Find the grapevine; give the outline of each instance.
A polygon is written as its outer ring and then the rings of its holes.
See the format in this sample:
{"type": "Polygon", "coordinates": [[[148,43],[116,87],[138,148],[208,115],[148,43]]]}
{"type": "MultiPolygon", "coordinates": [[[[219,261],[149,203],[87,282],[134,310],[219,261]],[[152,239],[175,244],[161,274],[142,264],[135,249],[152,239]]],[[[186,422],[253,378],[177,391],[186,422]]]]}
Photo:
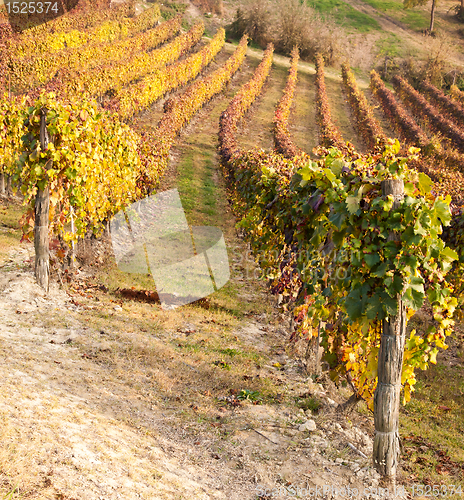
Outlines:
{"type": "Polygon", "coordinates": [[[14,97],[10,100],[5,92],[0,99],[0,157],[2,160],[0,164],[0,174],[11,176],[15,170],[15,163],[18,151],[22,148],[21,138],[24,133],[22,114],[22,110],[26,107],[27,101],[25,97],[14,97]]]}
{"type": "Polygon", "coordinates": [[[409,84],[398,76],[394,78],[394,85],[401,98],[410,106],[413,111],[422,117],[426,117],[428,125],[433,131],[443,134],[443,139],[447,139],[450,142],[462,153],[464,153],[464,132],[451,121],[445,117],[409,84]]]}
{"type": "MultiPolygon", "coordinates": [[[[165,65],[173,62],[190,49],[200,40],[204,30],[204,25],[198,22],[190,31],[179,36],[165,46],[150,52],[138,52],[128,59],[124,51],[120,53],[120,57],[114,62],[109,64],[102,64],[89,70],[63,68],[49,86],[53,88],[57,86],[61,95],[69,99],[77,99],[84,94],[90,96],[101,96],[110,90],[117,91],[137,78],[147,77],[156,72],[165,65]]],[[[177,30],[180,24],[180,18],[175,18],[167,23],[167,32],[172,33],[172,27],[177,30]]]]}
{"type": "Polygon", "coordinates": [[[54,20],[31,28],[19,35],[14,33],[10,36],[2,37],[2,43],[0,47],[0,75],[3,80],[2,87],[6,90],[7,74],[9,82],[16,86],[26,85],[24,81],[27,75],[21,73],[32,64],[32,54],[36,57],[45,56],[65,48],[64,42],[72,35],[67,34],[71,31],[77,38],[79,32],[87,29],[89,32],[94,28],[106,22],[105,26],[112,26],[116,29],[120,20],[134,14],[134,0],[130,0],[113,8],[98,8],[98,4],[93,8],[84,7],[85,2],[79,2],[79,6],[68,13],[54,20]],[[41,49],[43,53],[39,54],[41,49]]]}
{"type": "Polygon", "coordinates": [[[95,53],[99,53],[98,64],[102,64],[130,58],[140,51],[153,49],[177,33],[180,27],[180,17],[152,29],[130,36],[122,37],[118,40],[111,43],[100,42],[70,49],[65,49],[52,54],[47,54],[35,58],[15,59],[10,62],[10,71],[13,76],[11,80],[13,85],[18,85],[27,80],[29,89],[35,81],[38,84],[44,84],[54,77],[60,78],[59,70],[63,70],[65,74],[77,75],[73,71],[80,70],[80,72],[87,71],[96,65],[95,53]]]}
{"type": "Polygon", "coordinates": [[[369,104],[364,94],[359,89],[357,85],[356,80],[349,66],[346,63],[342,65],[342,77],[356,121],[357,127],[366,144],[372,150],[378,147],[383,147],[386,143],[386,137],[380,125],[374,115],[373,110],[369,104]]]}
{"type": "Polygon", "coordinates": [[[301,334],[315,335],[322,320],[321,335],[327,361],[335,379],[349,374],[359,396],[365,399],[372,410],[376,383],[380,320],[396,313],[396,296],[399,292],[408,308],[408,318],[421,307],[426,297],[432,305],[436,324],[420,337],[413,330],[406,344],[403,375],[404,402],[408,401],[415,384],[414,370],[435,362],[438,348],[445,348],[445,338],[451,333],[452,315],[457,303],[444,277],[457,255],[440,240],[442,226],[450,224],[449,198],[436,198],[430,194],[431,182],[428,177],[409,169],[408,164],[417,151],[411,150],[407,158],[398,158],[400,143],[391,141],[381,154],[361,157],[354,163],[334,148],[318,162],[295,158],[291,160],[261,152],[237,152],[229,163],[234,176],[233,189],[236,209],[241,219],[240,225],[246,232],[267,276],[278,282],[283,280],[281,289],[296,300],[295,312],[301,334]],[[399,210],[391,210],[393,199],[382,199],[380,185],[382,180],[389,177],[404,178],[406,195],[399,210]],[[281,256],[291,252],[293,259],[293,279],[281,272],[281,256]],[[392,229],[401,233],[400,245],[387,239],[392,229]]]}
{"type": "MultiPolygon", "coordinates": [[[[84,30],[91,27],[96,26],[106,21],[115,20],[126,17],[132,17],[135,13],[135,0],[129,0],[112,8],[109,1],[90,0],[86,1],[80,0],[78,4],[70,11],[65,14],[46,23],[39,24],[28,28],[19,35],[15,33],[12,38],[31,37],[39,37],[47,34],[74,30],[84,30]]],[[[5,8],[5,18],[7,16],[5,8]]]]}
{"type": "Polygon", "coordinates": [[[297,81],[297,76],[299,56],[299,51],[297,47],[292,50],[291,57],[291,63],[287,83],[282,96],[277,105],[275,110],[273,131],[275,147],[276,151],[290,158],[302,153],[294,143],[288,130],[288,121],[292,104],[297,81]]]}
{"type": "Polygon", "coordinates": [[[374,69],[371,73],[371,89],[374,95],[379,101],[385,114],[392,124],[397,132],[403,140],[420,148],[426,148],[429,143],[428,137],[404,108],[397,100],[393,94],[385,85],[376,71],[374,69]]]}
{"type": "Polygon", "coordinates": [[[38,188],[50,187],[50,205],[51,231],[63,234],[65,241],[82,237],[90,228],[98,233],[103,228],[103,222],[137,198],[136,182],[141,166],[137,148],[140,139],[128,126],[120,123],[116,115],[99,111],[95,103],[83,101],[78,104],[66,104],[57,102],[55,94],[42,94],[32,107],[22,109],[24,133],[21,151],[13,179],[21,188],[28,210],[22,221],[25,238],[31,238],[35,194],[38,188]],[[47,129],[52,140],[43,152],[38,141],[41,109],[47,109],[47,129]],[[71,206],[74,211],[76,231],[73,235],[69,228],[71,206]]]}
{"type": "Polygon", "coordinates": [[[457,102],[448,96],[440,89],[427,82],[421,82],[421,88],[430,98],[434,104],[440,108],[440,109],[455,125],[460,126],[464,119],[464,108],[457,102]]]}
{"type": "Polygon", "coordinates": [[[155,186],[167,165],[170,151],[175,138],[180,131],[191,119],[197,111],[216,95],[221,92],[242,64],[246,55],[247,45],[247,37],[243,36],[234,54],[220,68],[201,80],[193,83],[181,94],[168,100],[165,104],[165,111],[155,130],[144,136],[144,143],[141,154],[145,169],[145,173],[143,185],[145,190],[149,192],[151,188],[155,186]]]}
{"type": "Polygon", "coordinates": [[[75,29],[68,31],[62,31],[46,32],[40,35],[32,33],[28,33],[16,39],[6,41],[6,50],[9,57],[13,59],[17,58],[39,56],[56,52],[68,48],[82,46],[91,43],[108,41],[110,42],[121,36],[131,34],[151,28],[158,21],[160,14],[160,10],[158,5],[144,11],[140,16],[133,18],[122,18],[121,14],[125,13],[127,9],[121,9],[116,18],[111,19],[95,24],[89,29],[75,29]]]}
{"type": "Polygon", "coordinates": [[[442,148],[440,144],[429,140],[426,135],[386,86],[375,71],[371,71],[371,90],[380,103],[385,114],[403,141],[411,145],[421,148],[423,157],[412,161],[416,169],[425,173],[435,181],[434,192],[443,195],[450,194],[455,203],[459,203],[462,198],[462,191],[464,184],[464,156],[452,150],[442,148]]]}
{"type": "MultiPolygon", "coordinates": [[[[194,79],[214,58],[224,45],[225,41],[225,31],[221,28],[207,45],[199,51],[184,60],[156,71],[139,82],[124,89],[119,92],[118,96],[108,103],[108,108],[116,111],[122,119],[127,119],[149,106],[169,91],[194,79]]],[[[203,30],[203,24],[200,29],[203,30]]]]}
{"type": "Polygon", "coordinates": [[[316,58],[316,112],[320,135],[319,142],[320,145],[327,148],[332,147],[337,147],[340,151],[348,152],[349,150],[342,137],[340,132],[332,120],[325,84],[324,69],[324,61],[322,55],[318,54],[316,58]]]}
{"type": "Polygon", "coordinates": [[[228,106],[226,110],[221,114],[219,124],[219,151],[223,161],[227,164],[237,148],[237,144],[235,134],[238,122],[250,108],[256,98],[260,93],[270,71],[272,64],[274,46],[269,44],[264,53],[262,60],[256,69],[250,81],[243,86],[235,96],[228,106]]]}
{"type": "Polygon", "coordinates": [[[450,94],[452,98],[462,105],[464,105],[464,92],[461,91],[456,85],[452,85],[450,89],[450,94]]]}

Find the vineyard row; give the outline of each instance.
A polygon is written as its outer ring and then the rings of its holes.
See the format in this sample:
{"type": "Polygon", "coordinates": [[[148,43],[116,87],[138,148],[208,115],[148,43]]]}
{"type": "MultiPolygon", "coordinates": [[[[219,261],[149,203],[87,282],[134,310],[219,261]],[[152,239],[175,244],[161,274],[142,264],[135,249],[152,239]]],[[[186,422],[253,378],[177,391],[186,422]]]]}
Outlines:
{"type": "MultiPolygon", "coordinates": [[[[50,87],[59,89],[60,94],[72,100],[76,100],[82,95],[97,97],[102,95],[111,90],[117,92],[134,80],[144,78],[143,83],[154,73],[158,74],[160,68],[175,61],[198,43],[204,32],[204,27],[203,23],[197,23],[188,32],[180,35],[164,46],[147,53],[141,51],[128,60],[123,51],[117,61],[88,71],[75,70],[69,71],[65,69],[59,72],[56,79],[50,82],[50,87]]],[[[166,29],[168,36],[178,29],[180,22],[180,18],[174,18],[166,29]]]]}
{"type": "Polygon", "coordinates": [[[282,96],[277,105],[274,116],[273,129],[274,143],[276,151],[288,158],[292,158],[303,153],[296,145],[290,135],[288,128],[288,123],[292,105],[298,77],[298,71],[299,51],[296,46],[292,51],[291,56],[291,61],[287,83],[282,96]]]}
{"type": "Polygon", "coordinates": [[[80,0],[76,6],[69,12],[46,23],[41,23],[28,27],[26,32],[19,34],[13,31],[12,27],[8,22],[8,14],[5,5],[0,6],[0,21],[6,23],[10,27],[3,32],[2,31],[0,40],[4,41],[9,40],[18,41],[30,37],[39,37],[44,35],[75,30],[84,30],[108,21],[126,17],[131,17],[135,15],[135,6],[136,0],[129,0],[111,7],[109,0],[80,0]]]}
{"type": "Polygon", "coordinates": [[[347,151],[347,148],[339,130],[333,122],[331,116],[330,107],[327,95],[324,72],[324,62],[323,57],[319,54],[316,58],[316,118],[319,128],[319,144],[325,148],[335,147],[342,151],[347,151]]]}
{"type": "Polygon", "coordinates": [[[369,104],[363,92],[359,90],[355,77],[349,66],[346,63],[342,65],[342,78],[356,122],[357,128],[364,141],[369,148],[373,150],[379,147],[383,147],[386,143],[386,137],[380,125],[374,115],[373,109],[369,104]]]}
{"type": "Polygon", "coordinates": [[[239,120],[241,119],[259,95],[268,76],[272,65],[274,47],[270,43],[264,52],[262,60],[256,69],[250,81],[239,90],[220,117],[219,126],[219,151],[223,161],[227,164],[233,156],[237,146],[235,134],[239,120]]]}
{"type": "Polygon", "coordinates": [[[180,19],[176,18],[161,24],[155,28],[130,36],[126,36],[112,43],[104,42],[94,43],[71,49],[65,49],[52,54],[45,54],[36,58],[11,60],[10,65],[10,71],[12,75],[11,83],[16,86],[22,86],[29,89],[35,84],[43,85],[53,78],[58,79],[63,78],[63,75],[73,76],[86,72],[95,71],[95,67],[121,60],[128,60],[140,51],[153,49],[175,35],[180,30],[180,19]],[[95,61],[95,53],[98,53],[98,60],[95,61]]]}
{"type": "Polygon", "coordinates": [[[428,95],[435,105],[439,107],[442,112],[452,121],[458,126],[464,121],[464,108],[456,101],[447,96],[444,92],[428,82],[421,82],[421,89],[428,95]]]}
{"type": "MultiPolygon", "coordinates": [[[[181,85],[185,84],[197,77],[204,68],[208,66],[224,45],[225,41],[225,31],[221,28],[206,46],[196,53],[183,60],[159,70],[136,83],[120,91],[117,97],[111,100],[107,105],[108,109],[116,110],[122,119],[127,119],[139,112],[153,103],[165,94],[181,85]]],[[[203,25],[197,25],[197,29],[203,29],[203,25]]]]}
{"type": "Polygon", "coordinates": [[[82,46],[93,43],[114,41],[118,38],[146,30],[156,25],[160,15],[159,5],[155,5],[142,13],[138,16],[129,18],[125,17],[128,13],[127,8],[109,9],[112,14],[111,18],[98,23],[93,22],[89,29],[74,29],[70,31],[58,31],[37,35],[31,34],[21,36],[17,39],[6,40],[5,45],[6,54],[10,59],[35,57],[56,52],[64,49],[82,46]]]}
{"type": "Polygon", "coordinates": [[[176,137],[181,130],[206,103],[222,91],[243,63],[246,55],[247,45],[247,37],[243,36],[237,48],[229,59],[221,67],[205,77],[191,84],[183,93],[167,100],[164,106],[165,111],[155,130],[147,135],[144,142],[145,154],[141,154],[145,161],[147,177],[144,181],[144,185],[148,190],[155,186],[160,177],[163,173],[168,163],[170,150],[176,137]],[[146,166],[150,163],[151,167],[146,166]]]}
{"type": "Polygon", "coordinates": [[[464,132],[460,129],[452,122],[446,118],[433,106],[426,99],[401,77],[397,76],[393,81],[395,89],[403,101],[410,107],[413,112],[422,118],[426,118],[429,128],[435,132],[443,134],[443,139],[448,138],[451,143],[462,153],[464,153],[464,132]]]}

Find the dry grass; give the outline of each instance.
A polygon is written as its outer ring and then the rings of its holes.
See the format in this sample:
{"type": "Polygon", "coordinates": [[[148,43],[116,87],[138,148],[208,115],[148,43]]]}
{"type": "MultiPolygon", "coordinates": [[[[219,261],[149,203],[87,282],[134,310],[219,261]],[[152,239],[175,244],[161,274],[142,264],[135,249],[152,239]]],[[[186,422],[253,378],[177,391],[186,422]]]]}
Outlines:
{"type": "Polygon", "coordinates": [[[332,115],[334,122],[339,129],[345,142],[351,142],[354,146],[356,151],[365,152],[365,147],[361,139],[357,134],[350,118],[350,110],[349,105],[342,90],[341,83],[330,78],[326,78],[326,86],[332,115]]]}
{"type": "MultiPolygon", "coordinates": [[[[78,311],[53,311],[54,304],[48,313],[30,312],[25,322],[7,322],[7,328],[15,328],[14,342],[0,344],[0,356],[11,360],[5,367],[0,413],[2,448],[0,455],[0,476],[4,495],[17,486],[13,498],[36,499],[56,498],[57,492],[73,492],[73,498],[94,498],[104,485],[109,495],[112,476],[119,491],[144,492],[148,497],[171,498],[173,494],[184,491],[192,499],[199,486],[179,478],[178,467],[164,456],[167,449],[159,442],[180,447],[178,432],[185,428],[185,438],[189,440],[200,433],[217,449],[228,434],[215,433],[212,426],[221,408],[228,414],[227,404],[217,398],[245,389],[259,392],[264,398],[273,396],[275,389],[270,371],[256,366],[270,363],[267,343],[262,343],[262,353],[252,348],[256,340],[236,329],[240,322],[234,315],[221,310],[205,309],[192,305],[169,313],[149,304],[124,302],[122,311],[115,311],[110,293],[95,292],[92,297],[81,297],[78,311]],[[68,344],[57,339],[70,330],[78,333],[68,344]],[[93,490],[89,485],[89,479],[99,485],[93,490]],[[157,425],[164,422],[162,437],[157,425]],[[99,298],[96,309],[85,309],[94,304],[99,298]],[[231,368],[222,368],[222,361],[231,368]],[[111,475],[107,468],[111,463],[111,475]]],[[[195,453],[191,461],[205,464],[195,453]]],[[[57,291],[56,298],[65,298],[57,291]]],[[[183,457],[184,450],[175,455],[183,457]]]]}

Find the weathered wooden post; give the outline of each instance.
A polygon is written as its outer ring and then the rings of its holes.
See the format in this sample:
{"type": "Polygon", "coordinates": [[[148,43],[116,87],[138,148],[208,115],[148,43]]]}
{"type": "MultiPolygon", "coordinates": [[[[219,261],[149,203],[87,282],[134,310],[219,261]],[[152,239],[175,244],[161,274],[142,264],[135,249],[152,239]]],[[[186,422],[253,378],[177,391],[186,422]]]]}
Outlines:
{"type": "Polygon", "coordinates": [[[390,59],[388,55],[385,56],[384,65],[384,79],[387,79],[388,63],[390,59]]]}
{"type": "MultiPolygon", "coordinates": [[[[2,195],[9,194],[8,180],[8,176],[6,174],[2,173],[0,175],[0,192],[2,195]]],[[[11,102],[11,74],[9,71],[8,76],[8,98],[11,102]]]]}
{"type": "MultiPolygon", "coordinates": [[[[35,254],[35,274],[38,284],[48,292],[49,290],[49,195],[49,188],[47,184],[44,190],[38,188],[35,200],[35,206],[34,210],[35,216],[34,238],[35,254]]],[[[40,141],[41,151],[45,151],[49,142],[49,138],[46,123],[47,110],[44,107],[41,111],[40,128],[40,141]]]]}
{"type": "MultiPolygon", "coordinates": [[[[73,239],[71,242],[71,249],[70,268],[74,268],[76,263],[75,252],[76,254],[75,247],[75,243],[73,239]]],[[[71,224],[71,231],[74,237],[75,232],[74,217],[74,210],[72,204],[70,208],[71,224]]]]}
{"type": "MultiPolygon", "coordinates": [[[[396,473],[400,450],[398,427],[401,384],[401,379],[406,328],[406,307],[398,294],[398,310],[397,315],[383,320],[381,342],[378,359],[378,383],[374,395],[374,414],[375,434],[373,450],[373,461],[375,467],[382,477],[381,483],[383,487],[393,491],[396,485],[396,473]]],[[[390,179],[382,182],[382,193],[384,197],[392,195],[394,200],[393,209],[398,208],[404,196],[404,184],[402,179],[390,179]]],[[[391,232],[388,241],[399,241],[399,235],[391,232]]]]}

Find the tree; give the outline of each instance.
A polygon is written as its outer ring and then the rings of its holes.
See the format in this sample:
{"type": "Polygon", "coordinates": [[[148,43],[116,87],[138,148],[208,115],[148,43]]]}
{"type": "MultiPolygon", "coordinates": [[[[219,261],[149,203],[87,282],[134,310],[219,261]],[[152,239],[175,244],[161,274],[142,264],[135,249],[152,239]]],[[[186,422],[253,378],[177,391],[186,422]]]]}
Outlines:
{"type": "MultiPolygon", "coordinates": [[[[403,4],[406,9],[412,8],[417,6],[421,6],[425,5],[428,1],[429,0],[403,0],[403,4]]],[[[434,24],[435,11],[436,5],[438,0],[432,0],[431,11],[430,22],[430,26],[428,32],[431,33],[433,32],[434,24]]],[[[461,0],[461,5],[462,5],[464,0],[461,0]]]]}

